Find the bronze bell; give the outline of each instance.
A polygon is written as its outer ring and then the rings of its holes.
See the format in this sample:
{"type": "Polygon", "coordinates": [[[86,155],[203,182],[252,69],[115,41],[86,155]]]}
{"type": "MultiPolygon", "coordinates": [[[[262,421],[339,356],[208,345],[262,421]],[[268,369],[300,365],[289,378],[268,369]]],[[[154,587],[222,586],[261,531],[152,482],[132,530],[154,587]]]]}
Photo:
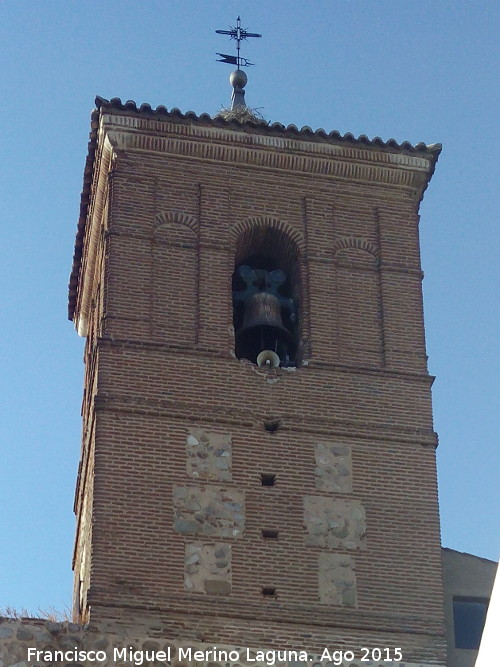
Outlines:
{"type": "Polygon", "coordinates": [[[245,305],[244,319],[242,326],[238,332],[239,335],[255,327],[271,327],[279,330],[289,338],[291,337],[291,333],[283,324],[281,316],[281,304],[276,296],[268,292],[255,292],[248,300],[245,305]]]}

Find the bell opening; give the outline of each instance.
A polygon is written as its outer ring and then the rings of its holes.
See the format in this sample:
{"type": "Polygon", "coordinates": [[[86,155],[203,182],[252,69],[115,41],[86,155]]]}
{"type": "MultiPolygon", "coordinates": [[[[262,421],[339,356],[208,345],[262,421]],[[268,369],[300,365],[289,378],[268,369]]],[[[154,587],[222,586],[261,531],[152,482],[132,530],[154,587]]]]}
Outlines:
{"type": "Polygon", "coordinates": [[[247,359],[258,366],[258,357],[264,351],[271,351],[279,357],[279,364],[272,364],[283,367],[296,366],[298,327],[297,302],[293,295],[293,287],[287,274],[275,260],[261,256],[254,255],[248,257],[236,267],[233,277],[233,320],[235,331],[235,354],[238,359],[247,359]]]}

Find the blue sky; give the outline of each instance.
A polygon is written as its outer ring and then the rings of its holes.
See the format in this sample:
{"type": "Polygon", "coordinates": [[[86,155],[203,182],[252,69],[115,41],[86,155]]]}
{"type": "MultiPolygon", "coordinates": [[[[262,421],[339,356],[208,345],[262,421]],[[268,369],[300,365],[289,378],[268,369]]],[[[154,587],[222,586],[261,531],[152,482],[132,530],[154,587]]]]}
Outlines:
{"type": "Polygon", "coordinates": [[[71,605],[71,558],[74,533],[73,492],[79,455],[83,342],[66,319],[67,293],[91,112],[95,94],[214,114],[230,101],[229,66],[215,62],[215,51],[230,52],[233,45],[213,31],[233,25],[240,12],[245,27],[264,36],[245,45],[242,53],[257,65],[248,71],[247,102],[272,121],[415,142],[443,143],[444,149],[421,208],[421,234],[426,326],[430,373],[438,377],[433,388],[435,425],[440,437],[438,456],[443,545],[496,560],[499,554],[499,334],[499,136],[498,132],[500,7],[496,3],[443,0],[328,0],[253,2],[175,0],[57,0],[4,0],[0,5],[0,78],[2,130],[1,288],[0,393],[0,607],[10,605],[32,611],[71,605]]]}

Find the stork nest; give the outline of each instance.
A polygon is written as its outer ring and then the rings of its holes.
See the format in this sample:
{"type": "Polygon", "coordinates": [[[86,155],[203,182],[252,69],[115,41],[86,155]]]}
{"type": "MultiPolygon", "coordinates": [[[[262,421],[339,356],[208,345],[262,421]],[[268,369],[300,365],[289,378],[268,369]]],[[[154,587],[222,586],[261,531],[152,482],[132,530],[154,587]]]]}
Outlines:
{"type": "Polygon", "coordinates": [[[257,109],[253,109],[246,107],[238,107],[234,109],[223,108],[217,113],[216,117],[229,121],[235,120],[241,123],[249,122],[256,123],[268,123],[257,109]]]}

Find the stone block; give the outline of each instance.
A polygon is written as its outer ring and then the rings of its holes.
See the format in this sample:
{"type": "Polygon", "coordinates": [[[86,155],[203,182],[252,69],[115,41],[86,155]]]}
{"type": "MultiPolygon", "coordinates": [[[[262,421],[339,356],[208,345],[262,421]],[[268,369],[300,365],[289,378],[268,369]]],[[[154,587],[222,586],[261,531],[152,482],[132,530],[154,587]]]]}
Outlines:
{"type": "Polygon", "coordinates": [[[68,650],[79,646],[81,642],[81,638],[76,635],[69,635],[69,634],[61,637],[59,641],[59,645],[60,645],[62,649],[68,650]]]}
{"type": "Polygon", "coordinates": [[[52,634],[57,634],[61,632],[63,627],[62,623],[58,622],[48,622],[46,627],[48,631],[52,634]]]}
{"type": "Polygon", "coordinates": [[[342,606],[356,606],[356,579],[354,571],[354,560],[351,555],[343,554],[320,553],[319,557],[318,568],[318,575],[319,595],[321,603],[342,606]]]}
{"type": "Polygon", "coordinates": [[[316,466],[315,470],[316,488],[320,491],[343,493],[352,493],[352,472],[351,449],[348,445],[329,443],[317,443],[315,446],[315,458],[316,466]]]}
{"type": "Polygon", "coordinates": [[[226,489],[210,486],[202,487],[174,487],[173,494],[174,518],[174,529],[179,533],[229,538],[242,538],[245,520],[244,507],[244,493],[238,489],[226,489]],[[186,493],[179,493],[179,488],[183,488],[186,493]]]}
{"type": "Polygon", "coordinates": [[[190,428],[186,440],[187,472],[189,476],[195,479],[219,481],[232,481],[231,464],[231,435],[209,432],[199,428],[190,428]]]}
{"type": "Polygon", "coordinates": [[[226,595],[230,594],[231,588],[229,582],[220,580],[208,579],[205,582],[205,590],[207,594],[226,595]]]}
{"type": "Polygon", "coordinates": [[[185,545],[185,589],[189,591],[210,593],[214,590],[214,594],[229,594],[231,587],[231,545],[223,543],[205,543],[198,542],[185,545]],[[227,584],[223,586],[216,587],[216,582],[227,584]]]}
{"type": "Polygon", "coordinates": [[[331,548],[344,548],[352,550],[366,548],[366,524],[364,507],[359,500],[334,499],[322,496],[304,496],[304,526],[306,531],[305,538],[306,545],[331,548]]]}

